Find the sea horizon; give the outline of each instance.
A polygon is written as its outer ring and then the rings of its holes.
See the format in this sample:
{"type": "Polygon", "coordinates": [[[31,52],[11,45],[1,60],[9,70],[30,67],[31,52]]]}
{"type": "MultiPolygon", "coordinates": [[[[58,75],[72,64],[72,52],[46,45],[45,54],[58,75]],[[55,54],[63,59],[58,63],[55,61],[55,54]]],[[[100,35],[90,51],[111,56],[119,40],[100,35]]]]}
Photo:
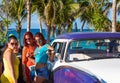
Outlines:
{"type": "MultiPolygon", "coordinates": [[[[24,33],[28,30],[24,29],[21,29],[20,38],[20,45],[23,45],[23,37],[24,33]]],[[[9,36],[11,34],[16,35],[14,36],[18,37],[18,35],[15,29],[8,29],[8,33],[7,36],[9,36]]],[[[40,29],[38,29],[32,28],[31,30],[30,28],[30,32],[32,32],[33,36],[36,32],[40,32],[40,29]]],[[[47,38],[47,36],[46,29],[42,29],[42,33],[45,38],[46,40],[47,38]]],[[[83,32],[91,32],[93,30],[91,29],[83,29],[83,32]]],[[[76,30],[74,29],[72,29],[72,32],[76,32],[76,30]]],[[[81,31],[80,30],[79,28],[77,32],[81,31]]],[[[58,34],[59,33],[56,33],[56,37],[58,34]]],[[[64,34],[66,32],[61,33],[64,34]]],[[[57,30],[56,29],[56,31],[57,31],[57,30]]],[[[52,39],[53,39],[53,38],[52,37],[52,39]]]]}

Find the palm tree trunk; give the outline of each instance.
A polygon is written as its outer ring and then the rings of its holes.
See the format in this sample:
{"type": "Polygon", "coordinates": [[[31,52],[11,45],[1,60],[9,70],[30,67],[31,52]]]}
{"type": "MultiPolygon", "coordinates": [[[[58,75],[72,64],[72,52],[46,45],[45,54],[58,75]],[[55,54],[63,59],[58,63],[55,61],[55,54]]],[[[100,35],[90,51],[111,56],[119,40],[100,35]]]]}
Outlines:
{"type": "Polygon", "coordinates": [[[52,26],[51,36],[54,38],[55,38],[55,33],[56,27],[54,26],[52,26]]]}
{"type": "Polygon", "coordinates": [[[60,35],[61,33],[61,28],[59,24],[58,27],[58,34],[56,35],[60,35]]]}
{"type": "Polygon", "coordinates": [[[79,32],[78,31],[77,23],[74,24],[75,28],[75,32],[79,32]]]}
{"type": "Polygon", "coordinates": [[[8,30],[8,26],[7,24],[6,29],[5,36],[7,36],[8,30]]]}
{"type": "Polygon", "coordinates": [[[113,0],[112,9],[112,32],[116,32],[116,0],[113,0]]]}
{"type": "Polygon", "coordinates": [[[80,32],[82,32],[86,21],[84,20],[81,27],[80,32]]]}
{"type": "Polygon", "coordinates": [[[27,31],[30,31],[31,17],[31,1],[29,0],[27,0],[27,31]]]}
{"type": "Polygon", "coordinates": [[[42,22],[40,17],[39,15],[39,19],[40,27],[40,31],[42,34],[42,22]]]}
{"type": "Polygon", "coordinates": [[[8,24],[6,26],[6,29],[5,36],[7,36],[8,30],[8,25],[9,25],[8,22],[8,14],[7,17],[7,22],[5,20],[6,23],[4,24],[8,24]]]}
{"type": "Polygon", "coordinates": [[[20,33],[22,32],[18,32],[18,40],[19,46],[21,46],[20,39],[20,33]]]}
{"type": "Polygon", "coordinates": [[[51,31],[51,26],[47,26],[47,42],[50,43],[50,39],[51,31]]]}
{"type": "Polygon", "coordinates": [[[20,46],[21,46],[20,39],[21,27],[21,22],[18,22],[18,24],[16,28],[16,31],[18,35],[18,41],[20,46]]]}

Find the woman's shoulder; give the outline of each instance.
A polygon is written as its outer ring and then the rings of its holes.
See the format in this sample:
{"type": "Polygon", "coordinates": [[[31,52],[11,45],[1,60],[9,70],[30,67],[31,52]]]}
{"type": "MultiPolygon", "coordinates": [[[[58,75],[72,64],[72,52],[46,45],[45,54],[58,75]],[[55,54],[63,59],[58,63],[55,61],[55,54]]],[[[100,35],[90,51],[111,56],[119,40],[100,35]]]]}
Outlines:
{"type": "Polygon", "coordinates": [[[23,50],[27,50],[28,48],[29,47],[25,46],[24,45],[23,50]]]}
{"type": "Polygon", "coordinates": [[[12,49],[8,48],[5,50],[5,53],[8,52],[12,53],[14,51],[12,49]]]}
{"type": "Polygon", "coordinates": [[[7,48],[3,54],[3,58],[4,57],[7,55],[11,55],[13,52],[13,50],[9,48],[7,48]]]}

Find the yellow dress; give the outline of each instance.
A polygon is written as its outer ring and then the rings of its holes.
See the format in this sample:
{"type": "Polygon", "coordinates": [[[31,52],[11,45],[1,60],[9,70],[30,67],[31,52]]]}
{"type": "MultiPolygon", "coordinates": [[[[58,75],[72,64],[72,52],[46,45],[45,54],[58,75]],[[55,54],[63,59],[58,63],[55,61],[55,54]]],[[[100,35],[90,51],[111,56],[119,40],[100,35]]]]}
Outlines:
{"type": "MultiPolygon", "coordinates": [[[[1,76],[1,83],[13,83],[10,73],[10,71],[8,67],[8,65],[6,59],[3,58],[4,70],[1,76]]],[[[15,56],[15,60],[14,60],[13,64],[15,75],[15,76],[18,80],[19,74],[19,64],[20,62],[18,56],[17,58],[15,54],[12,55],[15,56]]],[[[7,51],[8,49],[11,53],[12,51],[12,50],[8,48],[7,51]]],[[[5,53],[2,55],[4,56],[6,52],[5,50],[5,53]]],[[[7,56],[7,55],[6,54],[6,56],[7,56]]]]}

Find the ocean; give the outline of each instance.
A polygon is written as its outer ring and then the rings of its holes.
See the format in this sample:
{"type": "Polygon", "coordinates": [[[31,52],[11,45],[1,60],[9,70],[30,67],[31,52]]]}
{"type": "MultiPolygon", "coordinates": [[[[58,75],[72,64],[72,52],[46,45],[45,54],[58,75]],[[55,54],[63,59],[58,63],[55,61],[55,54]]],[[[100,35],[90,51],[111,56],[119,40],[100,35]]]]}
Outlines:
{"type": "MultiPolygon", "coordinates": [[[[23,45],[23,36],[26,31],[26,29],[22,29],[21,31],[20,38],[20,44],[23,45]]],[[[18,35],[15,29],[9,29],[8,32],[8,36],[11,34],[16,35],[14,36],[18,37],[18,35]]],[[[46,40],[47,38],[47,34],[46,29],[42,29],[42,33],[44,36],[46,40]]],[[[31,31],[33,35],[37,32],[41,31],[38,29],[30,29],[30,33],[31,31]]],[[[83,32],[90,32],[94,30],[88,29],[84,29],[83,32]]],[[[76,32],[74,28],[72,31],[72,32],[76,32]]],[[[66,32],[61,33],[64,34],[66,32]]],[[[78,31],[80,31],[79,29],[78,31]]],[[[56,31],[57,31],[57,30],[56,29],[56,31]]],[[[56,34],[57,36],[57,33],[56,34]]]]}

